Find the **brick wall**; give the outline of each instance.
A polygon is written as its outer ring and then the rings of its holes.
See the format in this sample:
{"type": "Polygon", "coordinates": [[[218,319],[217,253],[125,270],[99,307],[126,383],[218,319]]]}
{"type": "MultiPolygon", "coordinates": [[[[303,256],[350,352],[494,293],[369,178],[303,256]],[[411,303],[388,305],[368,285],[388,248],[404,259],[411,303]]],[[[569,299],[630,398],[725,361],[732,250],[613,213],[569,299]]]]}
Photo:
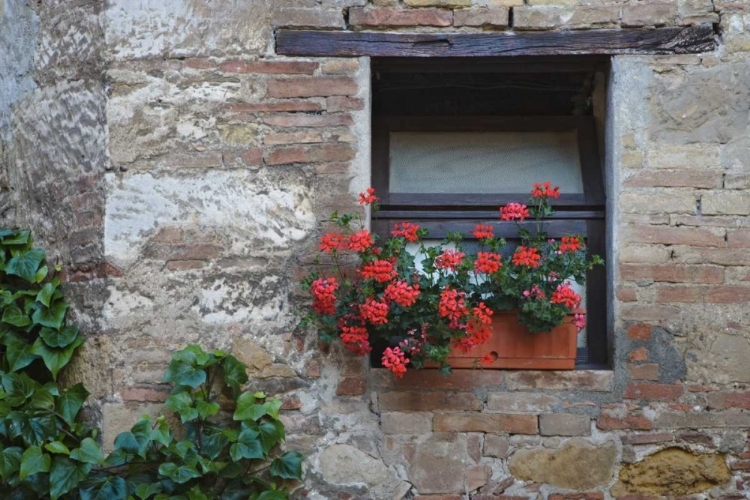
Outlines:
{"type": "MultiPolygon", "coordinates": [[[[77,48],[96,62],[59,65],[79,71],[43,73],[81,96],[87,88],[99,113],[68,105],[62,93],[44,94],[55,117],[44,139],[66,153],[58,170],[48,169],[55,156],[32,156],[29,123],[44,121],[19,104],[11,110],[21,133],[9,138],[4,164],[13,173],[35,164],[65,180],[65,192],[45,191],[39,209],[23,176],[13,178],[16,205],[44,232],[46,246],[61,253],[76,295],[76,310],[90,315],[91,340],[68,378],[84,380],[94,396],[91,413],[100,416],[105,445],[140,414],[161,412],[167,389],[160,381],[171,352],[189,342],[231,350],[250,366],[252,386],[283,397],[289,447],[307,453],[306,479],[297,494],[300,498],[447,499],[638,499],[657,497],[740,499],[750,492],[748,429],[750,425],[750,309],[750,259],[747,255],[750,175],[749,108],[750,11],[745,3],[695,0],[653,2],[618,0],[337,0],[239,3],[172,0],[167,7],[117,0],[87,14],[102,31],[97,51],[77,48]],[[297,284],[312,260],[322,219],[330,210],[355,208],[355,194],[369,184],[369,60],[365,58],[291,58],[275,55],[273,36],[275,28],[435,31],[582,29],[633,29],[715,22],[722,41],[716,53],[684,56],[619,56],[613,59],[605,141],[613,249],[609,262],[613,290],[613,370],[573,372],[461,371],[446,379],[433,372],[411,372],[400,382],[335,348],[321,350],[314,333],[297,330],[297,308],[305,302],[297,284]],[[91,163],[73,161],[75,148],[99,135],[64,126],[72,122],[102,129],[103,155],[83,154],[91,163]],[[75,217],[45,211],[60,199],[71,201],[75,217]],[[73,248],[98,248],[90,260],[79,261],[73,248]],[[107,86],[105,93],[77,83],[83,76],[107,86]]],[[[41,11],[49,47],[67,35],[55,29],[65,12],[41,11]]],[[[48,47],[46,60],[69,61],[48,47]]]]}

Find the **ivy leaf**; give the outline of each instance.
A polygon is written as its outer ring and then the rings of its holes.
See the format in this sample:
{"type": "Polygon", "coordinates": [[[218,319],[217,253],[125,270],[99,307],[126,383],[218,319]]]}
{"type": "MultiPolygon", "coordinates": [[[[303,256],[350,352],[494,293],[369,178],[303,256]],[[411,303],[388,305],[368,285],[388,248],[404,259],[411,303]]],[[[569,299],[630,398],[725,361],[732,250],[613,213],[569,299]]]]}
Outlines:
{"type": "Polygon", "coordinates": [[[199,360],[195,352],[186,349],[175,353],[172,358],[169,364],[164,377],[164,381],[173,383],[179,385],[186,385],[195,388],[206,382],[206,372],[201,368],[199,360]]]}
{"type": "Polygon", "coordinates": [[[201,475],[195,467],[185,466],[179,466],[173,463],[165,463],[160,465],[158,471],[160,475],[167,477],[176,483],[181,484],[195,478],[201,477],[201,475]]]}
{"type": "Polygon", "coordinates": [[[164,416],[158,416],[155,428],[151,432],[150,439],[165,446],[168,446],[172,439],[172,436],[170,432],[169,426],[164,416]]]}
{"type": "Polygon", "coordinates": [[[272,476],[284,479],[291,479],[302,480],[302,470],[301,465],[304,458],[302,454],[294,451],[284,453],[281,457],[277,458],[271,463],[270,472],[272,476]]]}
{"type": "Polygon", "coordinates": [[[17,407],[22,405],[33,395],[37,385],[34,381],[30,379],[26,373],[10,373],[8,374],[2,374],[2,382],[5,392],[4,401],[12,407],[17,407]]]}
{"type": "Polygon", "coordinates": [[[265,414],[265,410],[262,405],[255,403],[257,395],[247,392],[241,395],[237,400],[237,405],[233,417],[234,421],[251,419],[255,420],[261,417],[265,414]]]}
{"type": "Polygon", "coordinates": [[[202,448],[202,453],[209,457],[211,460],[215,460],[229,443],[229,439],[225,434],[220,426],[212,424],[206,424],[203,431],[202,448]]]}
{"type": "Polygon", "coordinates": [[[68,346],[75,341],[78,335],[78,326],[67,326],[59,330],[45,327],[40,330],[40,336],[49,347],[56,348],[62,348],[68,346]]]}
{"type": "Polygon", "coordinates": [[[266,413],[274,419],[278,419],[280,409],[282,405],[282,401],[277,399],[276,399],[265,402],[263,406],[266,413]]]}
{"type": "Polygon", "coordinates": [[[8,481],[12,475],[19,471],[21,464],[23,450],[19,447],[10,447],[3,450],[0,454],[0,475],[4,481],[8,481]]]}
{"type": "Polygon", "coordinates": [[[57,375],[62,368],[67,365],[76,349],[84,342],[83,337],[79,337],[71,344],[64,348],[53,348],[48,346],[40,336],[34,343],[31,349],[31,353],[42,357],[45,365],[51,373],[54,380],[57,380],[57,375]]]}
{"type": "Polygon", "coordinates": [[[193,405],[193,395],[189,392],[178,392],[180,393],[170,395],[164,404],[170,409],[180,415],[183,424],[196,419],[199,417],[199,411],[193,405]]]}
{"type": "Polygon", "coordinates": [[[260,434],[264,450],[267,453],[279,442],[284,439],[285,436],[284,427],[282,423],[278,421],[262,421],[258,426],[258,430],[260,434]]]}
{"type": "Polygon", "coordinates": [[[250,459],[259,459],[264,457],[264,453],[262,444],[259,438],[259,433],[250,429],[245,429],[238,435],[238,441],[230,447],[230,455],[234,461],[238,461],[243,458],[250,459]]]}
{"type": "Polygon", "coordinates": [[[140,484],[135,490],[135,494],[140,500],[145,500],[156,494],[160,493],[163,489],[162,484],[157,482],[149,484],[145,483],[140,484]]]}
{"type": "Polygon", "coordinates": [[[54,454],[62,454],[69,455],[70,451],[66,445],[60,441],[54,441],[45,445],[45,449],[50,452],[54,454]]]}
{"type": "Polygon", "coordinates": [[[196,407],[197,411],[200,415],[204,419],[217,414],[220,408],[219,404],[215,402],[209,402],[202,399],[198,399],[196,403],[196,407]]]}
{"type": "Polygon", "coordinates": [[[30,401],[29,408],[36,409],[46,410],[50,410],[54,409],[55,402],[54,397],[49,390],[43,388],[35,391],[30,401]]]}
{"type": "Polygon", "coordinates": [[[32,345],[24,339],[15,334],[8,333],[3,337],[3,342],[6,347],[6,356],[9,366],[10,371],[14,372],[26,367],[39,357],[32,352],[32,345]]]}
{"type": "Polygon", "coordinates": [[[50,307],[41,307],[36,310],[32,316],[34,322],[47,327],[58,329],[62,326],[69,304],[63,300],[59,300],[50,307]]]}
{"type": "Polygon", "coordinates": [[[27,315],[23,313],[19,307],[14,304],[12,304],[4,309],[2,318],[2,322],[7,323],[20,328],[30,325],[32,321],[27,315]]]}
{"type": "Polygon", "coordinates": [[[197,485],[187,492],[188,500],[211,500],[201,491],[200,486],[197,485]]]}
{"type": "Polygon", "coordinates": [[[55,284],[50,282],[45,284],[36,296],[36,300],[44,305],[44,306],[49,307],[53,295],[56,288],[55,284]]]}
{"type": "Polygon", "coordinates": [[[122,433],[117,436],[114,443],[115,449],[121,449],[127,453],[137,455],[145,459],[146,452],[151,440],[151,419],[144,415],[131,429],[131,431],[122,433]]]}
{"type": "Polygon", "coordinates": [[[37,446],[29,446],[24,452],[22,456],[19,476],[20,480],[24,480],[25,478],[40,472],[48,472],[51,462],[50,456],[42,452],[41,448],[37,446]]]}
{"type": "Polygon", "coordinates": [[[52,500],[56,500],[63,495],[77,487],[80,483],[86,479],[91,469],[91,465],[78,463],[74,462],[66,456],[59,455],[54,457],[50,470],[50,496],[52,500]]]}
{"type": "Polygon", "coordinates": [[[19,231],[10,229],[3,229],[0,235],[3,245],[24,245],[29,243],[30,237],[30,231],[28,230],[19,231]]]}
{"type": "Polygon", "coordinates": [[[126,500],[128,497],[128,492],[126,480],[124,478],[112,475],[107,476],[102,476],[89,480],[82,484],[79,490],[80,500],[126,500]]]}
{"type": "Polygon", "coordinates": [[[40,268],[35,275],[34,280],[33,278],[32,283],[39,283],[45,279],[47,277],[48,273],[48,267],[45,265],[40,268]]]}
{"type": "Polygon", "coordinates": [[[287,500],[288,498],[285,492],[278,490],[268,490],[263,492],[258,496],[256,500],[287,500]]]}
{"type": "Polygon", "coordinates": [[[223,358],[221,363],[224,374],[224,378],[226,383],[232,390],[234,397],[237,397],[240,391],[240,387],[248,381],[247,371],[247,367],[233,356],[229,355],[223,358]]]}
{"type": "MultiPolygon", "coordinates": [[[[21,253],[11,258],[7,264],[5,270],[7,274],[18,276],[29,282],[33,282],[40,265],[45,257],[44,251],[40,249],[32,249],[21,253]]],[[[4,244],[10,244],[6,242],[4,244]]]]}
{"type": "Polygon", "coordinates": [[[81,442],[80,447],[75,449],[70,452],[70,457],[75,460],[82,462],[96,465],[101,463],[104,461],[104,457],[97,443],[92,438],[88,437],[81,442]]]}
{"type": "Polygon", "coordinates": [[[57,410],[67,424],[71,426],[75,425],[76,418],[82,406],[89,394],[86,390],[83,385],[79,383],[62,393],[57,403],[57,410]]]}

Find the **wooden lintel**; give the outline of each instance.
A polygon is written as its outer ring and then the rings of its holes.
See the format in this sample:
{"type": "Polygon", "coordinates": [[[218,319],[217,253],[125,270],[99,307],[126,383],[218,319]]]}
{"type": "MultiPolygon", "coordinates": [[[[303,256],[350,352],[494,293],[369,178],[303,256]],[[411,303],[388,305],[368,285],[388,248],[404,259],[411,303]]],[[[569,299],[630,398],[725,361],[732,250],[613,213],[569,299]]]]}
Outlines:
{"type": "Polygon", "coordinates": [[[483,57],[516,56],[650,54],[684,54],[705,52],[716,49],[715,34],[712,25],[705,24],[697,26],[648,29],[599,30],[545,32],[459,33],[399,33],[343,31],[279,30],[276,39],[276,52],[281,55],[296,56],[443,57],[483,57]]]}

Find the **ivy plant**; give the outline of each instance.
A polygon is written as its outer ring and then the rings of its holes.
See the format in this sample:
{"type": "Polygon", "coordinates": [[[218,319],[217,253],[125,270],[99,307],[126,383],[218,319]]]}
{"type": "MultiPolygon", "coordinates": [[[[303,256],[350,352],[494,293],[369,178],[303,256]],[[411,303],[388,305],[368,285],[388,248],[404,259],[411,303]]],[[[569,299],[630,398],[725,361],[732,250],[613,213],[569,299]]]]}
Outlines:
{"type": "Polygon", "coordinates": [[[287,498],[287,482],[302,479],[302,455],[296,452],[281,453],[279,446],[286,436],[279,415],[281,401],[268,399],[264,393],[241,390],[248,380],[245,365],[231,355],[220,351],[207,352],[195,344],[173,354],[164,380],[174,385],[165,405],[180,418],[180,428],[172,428],[165,417],[142,417],[130,430],[115,437],[114,451],[106,457],[97,440],[97,431],[81,421],[81,411],[89,392],[80,384],[62,389],[57,382],[58,375],[84,341],[75,326],[66,324],[67,308],[56,269],[49,270],[43,250],[35,249],[29,231],[0,229],[0,498],[10,500],[42,499],[85,500],[278,500],[287,498]]]}

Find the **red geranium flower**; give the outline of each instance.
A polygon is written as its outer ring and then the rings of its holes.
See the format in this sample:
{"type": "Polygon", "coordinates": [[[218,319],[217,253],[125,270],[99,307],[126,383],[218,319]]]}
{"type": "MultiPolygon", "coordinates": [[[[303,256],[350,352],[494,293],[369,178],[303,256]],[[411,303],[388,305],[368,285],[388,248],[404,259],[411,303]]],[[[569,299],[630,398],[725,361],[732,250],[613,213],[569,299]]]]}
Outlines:
{"type": "Polygon", "coordinates": [[[461,264],[465,255],[464,253],[453,250],[444,250],[442,254],[435,258],[435,266],[440,269],[447,269],[453,271],[461,264]]]}
{"type": "Polygon", "coordinates": [[[502,267],[501,258],[499,254],[491,252],[478,252],[476,261],[474,263],[474,267],[475,273],[480,273],[491,274],[497,272],[502,267]]]}
{"type": "Polygon", "coordinates": [[[342,326],[340,337],[345,347],[350,351],[357,355],[363,356],[370,352],[372,348],[369,342],[369,336],[366,328],[361,326],[342,326]]]}
{"type": "Polygon", "coordinates": [[[522,221],[526,218],[530,216],[527,206],[519,203],[510,203],[500,208],[501,215],[500,216],[501,219],[506,221],[515,220],[522,221]]]}
{"type": "Polygon", "coordinates": [[[520,266],[525,266],[534,268],[538,267],[541,256],[535,247],[531,247],[519,246],[513,256],[512,259],[513,264],[520,266]]]}
{"type": "Polygon", "coordinates": [[[374,241],[372,234],[367,230],[365,229],[352,234],[349,236],[347,245],[350,250],[357,252],[364,252],[373,245],[374,241]]]}
{"type": "Polygon", "coordinates": [[[420,226],[407,222],[400,223],[396,223],[391,233],[395,237],[403,237],[406,241],[413,242],[417,242],[419,238],[417,232],[420,226]]]}
{"type": "Polygon", "coordinates": [[[401,378],[407,370],[406,365],[410,362],[398,346],[392,349],[388,346],[385,350],[381,359],[383,366],[392,372],[396,378],[401,378]]]}
{"type": "Polygon", "coordinates": [[[364,192],[359,194],[359,205],[369,205],[378,201],[379,199],[375,194],[374,188],[369,188],[364,192]]]}
{"type": "Polygon", "coordinates": [[[337,251],[343,248],[346,239],[343,235],[336,233],[328,233],[321,236],[319,247],[321,252],[330,253],[337,251]]]}
{"type": "Polygon", "coordinates": [[[464,299],[465,293],[449,288],[445,288],[441,294],[439,305],[439,315],[450,320],[450,324],[452,328],[456,328],[461,320],[466,316],[467,310],[464,299]]]}
{"type": "Polygon", "coordinates": [[[570,309],[576,309],[580,304],[581,300],[581,296],[574,291],[567,281],[565,284],[559,285],[553,294],[551,299],[551,303],[556,304],[561,304],[570,309]]]}
{"type": "Polygon", "coordinates": [[[356,271],[366,279],[374,279],[380,283],[388,282],[397,276],[397,272],[392,263],[386,260],[377,260],[363,265],[361,270],[356,271]]]}
{"type": "Polygon", "coordinates": [[[336,297],[335,293],[339,287],[335,277],[328,278],[320,278],[312,282],[311,287],[311,291],[314,298],[313,305],[314,310],[321,314],[335,314],[336,310],[335,303],[336,297]]]}
{"type": "Polygon", "coordinates": [[[545,197],[554,198],[559,198],[559,186],[551,187],[551,182],[545,182],[542,184],[534,183],[534,188],[531,193],[533,198],[541,198],[545,197]]]}
{"type": "Polygon", "coordinates": [[[404,281],[397,281],[397,282],[389,284],[384,292],[385,299],[391,300],[403,307],[409,307],[415,303],[419,295],[419,284],[410,285],[404,281]]]}
{"type": "Polygon", "coordinates": [[[494,237],[493,226],[487,225],[477,224],[475,228],[472,232],[475,238],[480,239],[488,239],[494,237]]]}
{"type": "Polygon", "coordinates": [[[562,252],[575,252],[581,249],[583,246],[579,238],[577,237],[573,237],[563,236],[559,249],[562,252]]]}
{"type": "Polygon", "coordinates": [[[363,318],[374,325],[380,325],[387,324],[388,320],[387,316],[389,308],[388,304],[371,298],[367,298],[364,304],[359,304],[360,313],[363,318]]]}

